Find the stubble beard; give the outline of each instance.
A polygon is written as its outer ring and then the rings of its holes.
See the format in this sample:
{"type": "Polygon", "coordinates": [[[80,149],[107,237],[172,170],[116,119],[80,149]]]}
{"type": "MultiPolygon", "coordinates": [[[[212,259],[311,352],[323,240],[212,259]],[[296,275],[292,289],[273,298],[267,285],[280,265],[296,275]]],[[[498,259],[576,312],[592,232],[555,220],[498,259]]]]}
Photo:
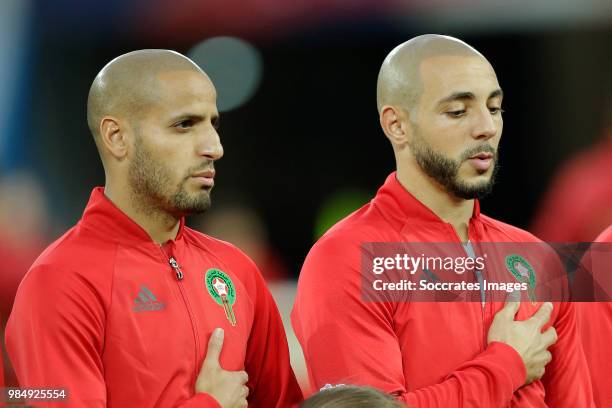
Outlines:
{"type": "Polygon", "coordinates": [[[463,152],[459,160],[453,160],[434,150],[431,147],[420,135],[417,129],[414,128],[414,140],[410,147],[417,163],[424,173],[433,179],[443,187],[448,192],[458,198],[465,199],[481,199],[488,195],[492,191],[497,173],[499,169],[497,151],[488,144],[483,144],[474,148],[469,149],[463,152]],[[493,169],[490,178],[484,181],[473,183],[466,182],[460,179],[459,172],[461,165],[469,158],[481,152],[493,153],[493,169]]]}
{"type": "Polygon", "coordinates": [[[142,137],[138,134],[135,139],[134,156],[128,168],[128,174],[129,182],[132,193],[132,200],[137,207],[147,213],[165,213],[178,218],[189,215],[203,213],[210,207],[211,203],[209,191],[203,189],[195,193],[186,192],[186,184],[192,171],[187,171],[188,175],[184,178],[173,188],[171,173],[167,168],[153,160],[151,155],[142,142],[142,137]]]}

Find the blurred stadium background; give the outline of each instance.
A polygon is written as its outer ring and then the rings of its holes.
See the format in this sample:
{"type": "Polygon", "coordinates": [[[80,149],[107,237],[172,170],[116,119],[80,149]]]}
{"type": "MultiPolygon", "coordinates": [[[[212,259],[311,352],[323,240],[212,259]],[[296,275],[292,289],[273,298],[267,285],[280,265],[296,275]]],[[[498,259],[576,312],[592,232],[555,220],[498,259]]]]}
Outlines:
{"type": "MultiPolygon", "coordinates": [[[[86,97],[92,79],[105,63],[122,53],[141,48],[170,48],[189,55],[209,73],[218,89],[224,157],[219,163],[212,210],[204,216],[190,220],[192,226],[238,244],[254,258],[267,278],[287,320],[301,263],[314,240],[339,218],[368,201],[394,166],[392,151],[378,124],[375,101],[377,71],[385,55],[397,44],[422,33],[438,33],[457,36],[479,49],[493,64],[505,93],[505,126],[501,149],[501,169],[494,193],[482,203],[484,213],[521,227],[542,231],[543,238],[553,241],[590,240],[612,220],[612,140],[612,114],[612,2],[605,0],[295,0],[115,0],[102,2],[90,0],[1,0],[0,5],[0,255],[0,316],[3,328],[18,283],[39,250],[77,221],[93,186],[104,184],[103,173],[86,121],[86,97]],[[575,222],[582,228],[572,236],[554,235],[568,219],[553,208],[562,197],[569,211],[588,204],[575,222]],[[582,154],[553,182],[560,166],[594,144],[598,159],[582,154]],[[563,178],[572,167],[582,169],[597,161],[595,170],[563,178]],[[553,183],[562,192],[540,204],[553,183]]],[[[305,375],[296,343],[291,337],[297,373],[305,375]]],[[[7,383],[14,381],[6,360],[7,383]]]]}

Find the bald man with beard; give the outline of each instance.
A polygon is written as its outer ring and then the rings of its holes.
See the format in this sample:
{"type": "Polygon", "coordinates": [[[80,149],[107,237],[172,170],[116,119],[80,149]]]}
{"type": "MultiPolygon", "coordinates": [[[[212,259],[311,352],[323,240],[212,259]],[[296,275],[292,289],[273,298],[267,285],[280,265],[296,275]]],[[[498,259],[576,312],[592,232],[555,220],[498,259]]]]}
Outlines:
{"type": "MultiPolygon", "coordinates": [[[[474,245],[483,242],[523,243],[540,241],[529,233],[481,214],[478,200],[491,191],[497,167],[499,145],[503,124],[501,107],[503,94],[492,66],[476,49],[457,39],[438,35],[424,35],[412,39],[396,47],[384,60],[378,77],[377,102],[380,124],[394,151],[398,171],[391,173],[372,201],[331,228],[311,249],[301,271],[292,318],[292,324],[303,349],[312,386],[319,388],[339,384],[368,385],[392,394],[410,407],[592,407],[592,398],[588,373],[582,349],[576,333],[576,319],[573,305],[561,302],[523,302],[494,300],[489,292],[481,291],[479,302],[417,302],[389,290],[376,296],[364,288],[371,283],[372,270],[367,268],[375,243],[453,243],[469,257],[474,257],[474,245]]],[[[516,279],[505,271],[507,281],[516,279]]]]}
{"type": "Polygon", "coordinates": [[[185,227],[184,216],[204,212],[209,206],[215,175],[214,163],[224,155],[217,129],[219,118],[216,105],[216,90],[207,75],[187,57],[168,50],[139,50],[118,57],[105,66],[96,77],[89,92],[87,119],[104,167],[106,184],[94,189],[80,222],[45,250],[22,280],[6,330],[7,349],[21,386],[56,390],[56,403],[46,398],[31,401],[37,405],[76,407],[289,407],[303,398],[291,368],[285,334],[277,308],[255,264],[235,247],[185,227]]]}

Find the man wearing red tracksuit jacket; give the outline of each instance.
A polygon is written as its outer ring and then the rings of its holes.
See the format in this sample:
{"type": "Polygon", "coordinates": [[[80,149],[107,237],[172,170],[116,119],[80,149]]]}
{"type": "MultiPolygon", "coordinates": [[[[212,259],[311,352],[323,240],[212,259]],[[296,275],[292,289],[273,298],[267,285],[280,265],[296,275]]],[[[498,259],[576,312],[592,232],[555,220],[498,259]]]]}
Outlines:
{"type": "Polygon", "coordinates": [[[612,226],[610,226],[596,238],[590,251],[586,254],[585,259],[594,279],[596,289],[594,294],[596,302],[578,304],[578,311],[579,327],[586,357],[590,371],[593,388],[594,399],[597,407],[612,407],[612,377],[610,373],[612,365],[612,352],[610,348],[610,341],[612,337],[612,305],[609,301],[612,295],[612,277],[610,273],[612,269],[612,226]]]}
{"type": "MultiPolygon", "coordinates": [[[[288,348],[280,316],[255,264],[232,245],[206,236],[184,226],[184,216],[207,209],[214,180],[214,162],[224,154],[215,126],[217,117],[215,89],[205,73],[186,57],[167,50],[140,50],[116,58],[101,71],[91,87],[88,102],[88,120],[106,172],[106,187],[94,189],[81,221],[43,252],[21,283],[7,328],[6,345],[21,387],[65,389],[69,397],[56,405],[82,407],[241,407],[287,407],[301,400],[301,393],[290,366],[288,348]]],[[[32,401],[45,404],[52,401],[32,401]]]]}
{"type": "Polygon", "coordinates": [[[481,215],[477,199],[491,190],[502,127],[501,109],[502,93],[492,67],[480,53],[461,41],[446,36],[424,35],[396,47],[384,61],[378,79],[378,108],[383,129],[394,149],[397,171],[391,174],[371,202],[333,227],[311,249],[301,271],[292,322],[304,352],[312,385],[318,388],[330,384],[371,385],[394,395],[411,407],[592,407],[592,399],[588,371],[576,330],[574,309],[570,303],[485,301],[455,303],[372,301],[362,290],[362,247],[364,243],[435,242],[473,243],[486,242],[539,242],[527,232],[481,215]]]}

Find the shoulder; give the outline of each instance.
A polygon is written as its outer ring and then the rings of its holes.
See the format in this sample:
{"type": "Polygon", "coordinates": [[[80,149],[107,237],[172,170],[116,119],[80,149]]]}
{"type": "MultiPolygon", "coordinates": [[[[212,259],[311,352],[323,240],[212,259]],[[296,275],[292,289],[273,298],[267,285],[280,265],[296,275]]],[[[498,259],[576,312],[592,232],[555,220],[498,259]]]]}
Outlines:
{"type": "Polygon", "coordinates": [[[213,237],[187,227],[186,227],[184,232],[187,243],[194,246],[200,250],[213,254],[225,262],[244,264],[245,266],[254,267],[255,265],[251,259],[241,250],[231,243],[213,237]]]}
{"type": "Polygon", "coordinates": [[[44,266],[50,269],[68,270],[73,269],[82,270],[85,274],[87,271],[98,270],[102,266],[110,262],[113,257],[109,256],[116,251],[117,244],[110,240],[104,240],[91,231],[77,224],[49,245],[39,256],[32,265],[32,268],[44,266]]]}
{"type": "Polygon", "coordinates": [[[109,241],[100,240],[96,235],[77,224],[46,248],[34,262],[24,277],[19,292],[34,292],[43,291],[47,297],[55,293],[59,296],[79,292],[83,293],[87,291],[106,297],[110,292],[110,288],[112,284],[112,275],[117,245],[109,241]]]}
{"type": "Polygon", "coordinates": [[[496,241],[503,242],[543,242],[541,240],[531,233],[522,229],[481,214],[481,220],[486,229],[489,236],[493,235],[493,237],[496,241]]]}
{"type": "Polygon", "coordinates": [[[254,261],[240,249],[231,243],[218,239],[189,228],[185,228],[185,239],[188,245],[192,246],[209,258],[222,265],[234,274],[246,286],[248,290],[252,290],[256,287],[263,285],[265,286],[262,275],[254,261]]]}
{"type": "Polygon", "coordinates": [[[342,220],[327,231],[312,247],[308,253],[301,270],[299,279],[302,284],[312,279],[317,280],[323,278],[327,281],[340,281],[347,280],[352,281],[359,272],[361,266],[363,245],[372,242],[384,242],[390,240],[380,232],[386,229],[380,225],[385,222],[379,215],[373,213],[374,208],[370,205],[366,205],[342,220]]]}
{"type": "Polygon", "coordinates": [[[383,232],[388,230],[389,228],[385,219],[372,202],[370,202],[341,220],[333,226],[316,242],[311,251],[348,250],[359,248],[363,242],[389,241],[383,232]]]}
{"type": "Polygon", "coordinates": [[[312,274],[319,275],[328,271],[334,271],[334,276],[341,277],[343,271],[350,272],[347,277],[352,276],[355,271],[361,269],[362,256],[364,249],[364,245],[375,242],[400,242],[402,238],[396,225],[387,218],[374,199],[335,224],[312,246],[306,258],[300,274],[300,280],[303,274],[312,274]]]}

